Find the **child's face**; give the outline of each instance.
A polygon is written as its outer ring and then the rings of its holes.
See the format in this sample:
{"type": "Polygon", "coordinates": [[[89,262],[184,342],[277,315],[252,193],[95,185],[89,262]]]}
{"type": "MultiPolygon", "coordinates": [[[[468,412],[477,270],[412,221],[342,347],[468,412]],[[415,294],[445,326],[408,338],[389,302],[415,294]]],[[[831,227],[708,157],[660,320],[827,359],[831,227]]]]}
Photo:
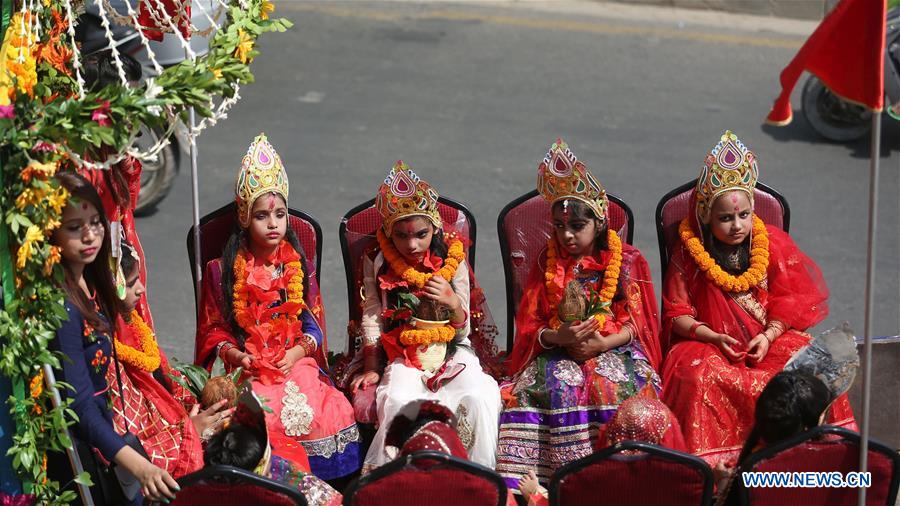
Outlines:
{"type": "Polygon", "coordinates": [[[72,198],[63,210],[61,220],[61,225],[53,234],[52,242],[61,249],[62,260],[71,266],[80,265],[85,266],[91,263],[97,258],[106,233],[100,214],[94,205],[84,200],[72,198]]]}
{"type": "Polygon", "coordinates": [[[748,195],[744,192],[739,190],[733,190],[720,195],[713,204],[710,214],[710,229],[713,236],[720,241],[728,245],[740,245],[751,232],[753,211],[748,195]]]}
{"type": "Polygon", "coordinates": [[[145,292],[145,288],[139,278],[140,269],[136,266],[133,273],[126,278],[126,295],[124,301],[123,300],[127,313],[134,311],[140,298],[145,292]]]}
{"type": "Polygon", "coordinates": [[[286,234],[288,218],[288,213],[284,199],[279,194],[269,193],[257,198],[251,210],[251,217],[248,229],[250,240],[259,247],[266,248],[273,248],[278,246],[286,234]]]}
{"type": "Polygon", "coordinates": [[[554,206],[552,213],[552,220],[554,228],[554,233],[558,244],[573,256],[581,256],[591,254],[594,243],[600,229],[597,219],[586,219],[575,215],[566,205],[562,206],[554,206]]]}
{"type": "Polygon", "coordinates": [[[395,247],[408,262],[418,263],[423,259],[430,246],[435,229],[432,223],[427,219],[420,216],[415,216],[395,222],[392,230],[391,239],[395,247]]]}

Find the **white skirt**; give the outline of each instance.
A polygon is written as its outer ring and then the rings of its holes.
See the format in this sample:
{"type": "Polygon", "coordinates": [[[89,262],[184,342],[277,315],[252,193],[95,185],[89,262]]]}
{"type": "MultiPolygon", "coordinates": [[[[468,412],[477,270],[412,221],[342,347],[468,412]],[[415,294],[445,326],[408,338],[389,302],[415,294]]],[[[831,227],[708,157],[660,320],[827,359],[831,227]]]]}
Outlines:
{"type": "Polygon", "coordinates": [[[469,455],[469,460],[493,469],[495,465],[499,414],[501,407],[500,391],[497,382],[483,371],[478,359],[469,348],[458,347],[452,360],[466,365],[462,372],[435,392],[428,390],[422,380],[426,373],[416,368],[407,367],[400,358],[387,366],[376,392],[376,400],[379,426],[365,459],[363,469],[368,471],[391,460],[385,449],[385,439],[390,423],[406,404],[419,400],[435,400],[455,412],[459,421],[457,429],[469,455]]]}

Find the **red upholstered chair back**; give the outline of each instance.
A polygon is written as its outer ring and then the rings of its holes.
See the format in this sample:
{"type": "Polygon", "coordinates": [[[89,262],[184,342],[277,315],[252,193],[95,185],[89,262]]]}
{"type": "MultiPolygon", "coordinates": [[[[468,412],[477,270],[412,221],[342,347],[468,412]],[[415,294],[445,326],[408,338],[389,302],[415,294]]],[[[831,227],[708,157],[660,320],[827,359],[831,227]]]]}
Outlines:
{"type": "Polygon", "coordinates": [[[593,506],[599,504],[620,504],[651,505],[662,504],[674,506],[700,506],[712,504],[713,473],[705,462],[697,457],[643,442],[625,441],[562,467],[552,476],[549,487],[549,505],[554,506],[593,506]]]}
{"type": "MultiPolygon", "coordinates": [[[[741,466],[742,470],[760,472],[838,472],[842,474],[859,470],[859,434],[842,428],[822,426],[814,429],[785,442],[763,450],[753,455],[741,466]]],[[[794,506],[810,506],[817,505],[852,506],[858,504],[858,488],[822,487],[762,487],[744,488],[741,482],[739,488],[742,504],[754,505],[787,504],[794,506]]],[[[871,484],[866,491],[866,504],[894,506],[897,498],[900,458],[895,450],[870,439],[868,450],[867,471],[871,473],[871,484]]]]}
{"type": "MultiPolygon", "coordinates": [[[[507,305],[507,350],[511,350],[515,334],[515,315],[528,277],[538,257],[545,248],[552,231],[552,223],[550,219],[550,205],[535,189],[507,204],[499,214],[497,224],[506,283],[507,305]]],[[[622,200],[608,193],[609,203],[609,214],[610,224],[628,244],[632,243],[634,232],[632,211],[622,200]]]]}
{"type": "Polygon", "coordinates": [[[507,488],[501,477],[492,470],[474,463],[442,453],[422,451],[398,458],[353,482],[344,493],[344,505],[361,506],[420,506],[428,503],[443,506],[504,506],[507,499],[507,488]]]}
{"type": "MultiPolygon", "coordinates": [[[[222,256],[225,245],[231,234],[237,226],[235,203],[230,203],[208,214],[200,219],[201,247],[201,267],[204,268],[208,262],[222,256]]],[[[322,232],[321,227],[316,219],[307,213],[294,209],[289,209],[289,224],[297,236],[307,258],[308,268],[316,270],[306,275],[317,280],[321,264],[322,232]]],[[[195,281],[198,275],[196,271],[194,262],[195,254],[193,228],[192,226],[187,235],[187,246],[192,277],[195,281]]],[[[195,305],[197,297],[195,292],[195,305]]]]}
{"type": "Polygon", "coordinates": [[[290,506],[299,505],[304,506],[308,503],[305,498],[297,489],[268,479],[245,470],[229,466],[210,466],[177,480],[181,488],[170,506],[214,505],[219,506],[290,506]]]}
{"type": "MultiPolygon", "coordinates": [[[[339,232],[345,272],[347,281],[349,322],[358,322],[361,318],[361,296],[360,292],[363,256],[369,251],[377,247],[376,231],[382,226],[382,219],[374,205],[375,199],[370,199],[347,212],[341,221],[339,232]]],[[[475,265],[476,225],[473,215],[462,203],[440,196],[438,206],[446,230],[454,230],[460,234],[466,247],[466,258],[473,270],[475,265]]],[[[351,357],[356,347],[355,337],[351,332],[347,349],[351,357]]]]}
{"type": "MultiPolygon", "coordinates": [[[[693,211],[690,207],[690,195],[696,184],[696,179],[674,189],[661,198],[656,209],[656,222],[662,274],[664,282],[665,275],[672,249],[679,242],[678,227],[681,220],[693,211]]],[[[762,183],[758,183],[755,190],[754,199],[755,212],[764,222],[778,227],[788,233],[790,222],[790,208],[785,198],[776,190],[762,183]]]]}

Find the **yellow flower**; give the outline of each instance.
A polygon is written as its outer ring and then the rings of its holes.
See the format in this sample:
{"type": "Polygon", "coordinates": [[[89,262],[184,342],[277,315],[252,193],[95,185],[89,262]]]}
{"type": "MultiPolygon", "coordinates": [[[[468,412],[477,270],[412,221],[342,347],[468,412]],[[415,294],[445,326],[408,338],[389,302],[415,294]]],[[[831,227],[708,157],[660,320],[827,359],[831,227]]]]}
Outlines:
{"type": "Polygon", "coordinates": [[[31,225],[27,230],[25,238],[17,253],[17,260],[16,265],[19,270],[24,269],[26,263],[33,256],[34,250],[33,248],[34,244],[43,240],[44,236],[40,228],[35,225],[31,225]]]}
{"type": "Polygon", "coordinates": [[[67,190],[63,187],[59,187],[55,193],[50,194],[47,198],[47,203],[57,215],[62,213],[62,209],[66,206],[69,196],[67,190]]]}
{"type": "Polygon", "coordinates": [[[22,210],[29,206],[33,206],[40,202],[44,198],[45,191],[41,189],[26,188],[16,199],[15,205],[17,209],[22,210]]]}
{"type": "Polygon", "coordinates": [[[249,54],[252,51],[254,42],[245,31],[239,28],[239,41],[234,54],[244,65],[250,61],[249,54]]]}
{"type": "Polygon", "coordinates": [[[213,69],[210,69],[212,73],[217,80],[222,78],[222,73],[221,69],[215,68],[211,68],[213,69]]]}
{"type": "Polygon", "coordinates": [[[261,4],[260,13],[260,17],[264,20],[269,20],[269,12],[274,12],[275,8],[274,4],[267,0],[263,0],[261,4]]]}

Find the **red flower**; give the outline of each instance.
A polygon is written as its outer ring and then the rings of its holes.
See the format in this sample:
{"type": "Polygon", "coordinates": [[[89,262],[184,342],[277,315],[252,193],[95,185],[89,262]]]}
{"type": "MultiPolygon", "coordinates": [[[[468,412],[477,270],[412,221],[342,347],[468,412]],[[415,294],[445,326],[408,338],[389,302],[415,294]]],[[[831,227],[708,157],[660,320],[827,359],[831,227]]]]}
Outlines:
{"type": "Polygon", "coordinates": [[[250,268],[250,271],[247,277],[247,284],[254,287],[267,291],[271,289],[272,285],[272,279],[271,274],[264,266],[255,266],[250,268]]]}
{"type": "Polygon", "coordinates": [[[92,112],[91,119],[96,122],[102,127],[108,127],[112,126],[112,122],[109,117],[110,111],[110,101],[102,101],[100,106],[92,112]]]}
{"type": "Polygon", "coordinates": [[[11,119],[15,117],[14,105],[0,105],[0,119],[11,119]]]}

